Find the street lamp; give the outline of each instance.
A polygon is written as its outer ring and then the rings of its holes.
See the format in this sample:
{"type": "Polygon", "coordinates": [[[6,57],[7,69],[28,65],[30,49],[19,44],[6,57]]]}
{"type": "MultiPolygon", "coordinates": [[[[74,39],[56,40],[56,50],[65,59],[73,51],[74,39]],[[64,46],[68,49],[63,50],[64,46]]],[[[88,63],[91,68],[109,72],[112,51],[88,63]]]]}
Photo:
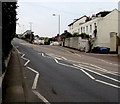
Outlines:
{"type": "Polygon", "coordinates": [[[32,22],[29,22],[30,26],[30,29],[32,33],[32,22]]]}
{"type": "Polygon", "coordinates": [[[58,16],[58,33],[60,36],[60,14],[53,14],[53,16],[58,16]]]}

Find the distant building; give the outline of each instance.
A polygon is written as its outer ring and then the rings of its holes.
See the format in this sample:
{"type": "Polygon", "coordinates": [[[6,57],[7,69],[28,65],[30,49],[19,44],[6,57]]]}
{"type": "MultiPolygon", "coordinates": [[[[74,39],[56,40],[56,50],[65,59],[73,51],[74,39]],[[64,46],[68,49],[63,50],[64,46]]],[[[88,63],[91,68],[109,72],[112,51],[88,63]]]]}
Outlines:
{"type": "Polygon", "coordinates": [[[40,45],[44,45],[45,41],[44,37],[40,37],[39,39],[39,43],[40,45]]]}
{"type": "Polygon", "coordinates": [[[99,46],[103,47],[107,47],[110,48],[110,51],[117,51],[117,48],[120,43],[119,42],[118,36],[119,38],[120,36],[120,29],[118,29],[118,23],[120,23],[120,19],[119,21],[118,16],[120,16],[120,11],[119,11],[116,9],[112,10],[114,11],[106,11],[100,12],[95,15],[91,18],[89,18],[85,16],[84,16],[79,19],[78,19],[72,23],[68,25],[69,27],[69,32],[72,33],[78,32],[79,34],[84,33],[89,34],[89,36],[93,39],[94,39],[93,47],[99,46]],[[85,20],[89,19],[88,20],[88,21],[85,20]],[[114,47],[113,45],[114,43],[114,47]]]}
{"type": "Polygon", "coordinates": [[[29,30],[25,31],[22,35],[21,33],[21,37],[25,38],[25,36],[29,34],[29,35],[33,33],[31,30],[29,30]]]}

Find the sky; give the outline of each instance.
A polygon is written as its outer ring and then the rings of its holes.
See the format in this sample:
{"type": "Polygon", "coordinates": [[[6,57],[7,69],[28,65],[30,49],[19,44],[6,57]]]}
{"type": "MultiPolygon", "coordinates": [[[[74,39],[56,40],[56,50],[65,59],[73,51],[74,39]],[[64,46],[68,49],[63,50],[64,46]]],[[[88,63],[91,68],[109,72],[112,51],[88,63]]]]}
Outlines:
{"type": "Polygon", "coordinates": [[[98,0],[100,1],[92,0],[19,0],[18,3],[17,16],[18,19],[16,29],[16,33],[19,34],[20,34],[26,31],[26,30],[30,30],[30,25],[31,23],[31,28],[34,33],[34,35],[38,35],[41,37],[53,37],[57,35],[58,33],[58,15],[60,15],[60,33],[62,33],[65,31],[63,30],[68,30],[68,25],[73,22],[73,20],[81,17],[85,15],[88,16],[92,16],[92,14],[95,14],[101,11],[111,11],[115,9],[118,9],[118,1],[120,0],[98,0]],[[56,16],[53,16],[53,14],[56,14],[56,16]]]}

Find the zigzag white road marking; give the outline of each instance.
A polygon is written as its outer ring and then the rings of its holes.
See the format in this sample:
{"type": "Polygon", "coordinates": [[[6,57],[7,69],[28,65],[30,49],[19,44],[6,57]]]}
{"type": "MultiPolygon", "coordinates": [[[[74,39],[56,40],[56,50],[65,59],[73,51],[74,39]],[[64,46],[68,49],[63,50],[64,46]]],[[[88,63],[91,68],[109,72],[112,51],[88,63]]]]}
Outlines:
{"type": "MultiPolygon", "coordinates": [[[[97,82],[98,82],[111,86],[116,88],[120,88],[120,86],[117,86],[113,84],[102,81],[95,78],[87,72],[85,70],[89,71],[93,73],[101,76],[109,79],[117,82],[120,82],[119,80],[109,77],[105,75],[99,73],[91,70],[89,69],[87,69],[83,67],[79,66],[75,64],[73,64],[74,66],[69,65],[62,63],[61,63],[56,59],[53,60],[58,64],[63,65],[69,67],[70,67],[81,70],[81,71],[87,75],[88,77],[97,82]],[[75,66],[76,66],[76,67],[75,68],[75,66]],[[82,68],[84,69],[81,69],[82,68]]],[[[43,53],[42,56],[44,57],[43,53]]]]}
{"type": "Polygon", "coordinates": [[[45,103],[48,104],[50,104],[49,101],[38,92],[35,90],[33,90],[33,93],[40,99],[45,103]]]}
{"type": "MultiPolygon", "coordinates": [[[[35,70],[29,67],[27,67],[27,68],[35,73],[36,73],[36,75],[34,79],[34,81],[32,87],[32,92],[41,100],[45,103],[48,104],[50,104],[48,100],[47,100],[38,92],[36,90],[39,77],[39,72],[38,72],[35,70]]],[[[24,54],[20,57],[23,59],[28,61],[23,65],[25,66],[31,61],[23,56],[25,56],[25,54],[24,54]]],[[[21,52],[15,47],[18,53],[21,54],[21,52]]],[[[42,55],[44,56],[43,53],[42,55]]]]}

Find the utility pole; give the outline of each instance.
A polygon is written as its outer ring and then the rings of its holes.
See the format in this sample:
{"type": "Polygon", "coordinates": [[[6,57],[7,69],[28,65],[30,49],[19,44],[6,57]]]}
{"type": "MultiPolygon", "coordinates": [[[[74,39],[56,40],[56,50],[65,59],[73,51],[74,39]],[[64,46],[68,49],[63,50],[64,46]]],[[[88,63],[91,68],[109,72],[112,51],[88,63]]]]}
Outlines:
{"type": "Polygon", "coordinates": [[[30,26],[30,29],[32,33],[32,22],[29,22],[30,26]]]}
{"type": "Polygon", "coordinates": [[[53,14],[53,16],[58,16],[58,33],[60,36],[60,14],[53,14]]]}
{"type": "Polygon", "coordinates": [[[32,22],[29,22],[30,26],[30,32],[31,30],[30,37],[30,43],[32,43],[32,22]]]}

